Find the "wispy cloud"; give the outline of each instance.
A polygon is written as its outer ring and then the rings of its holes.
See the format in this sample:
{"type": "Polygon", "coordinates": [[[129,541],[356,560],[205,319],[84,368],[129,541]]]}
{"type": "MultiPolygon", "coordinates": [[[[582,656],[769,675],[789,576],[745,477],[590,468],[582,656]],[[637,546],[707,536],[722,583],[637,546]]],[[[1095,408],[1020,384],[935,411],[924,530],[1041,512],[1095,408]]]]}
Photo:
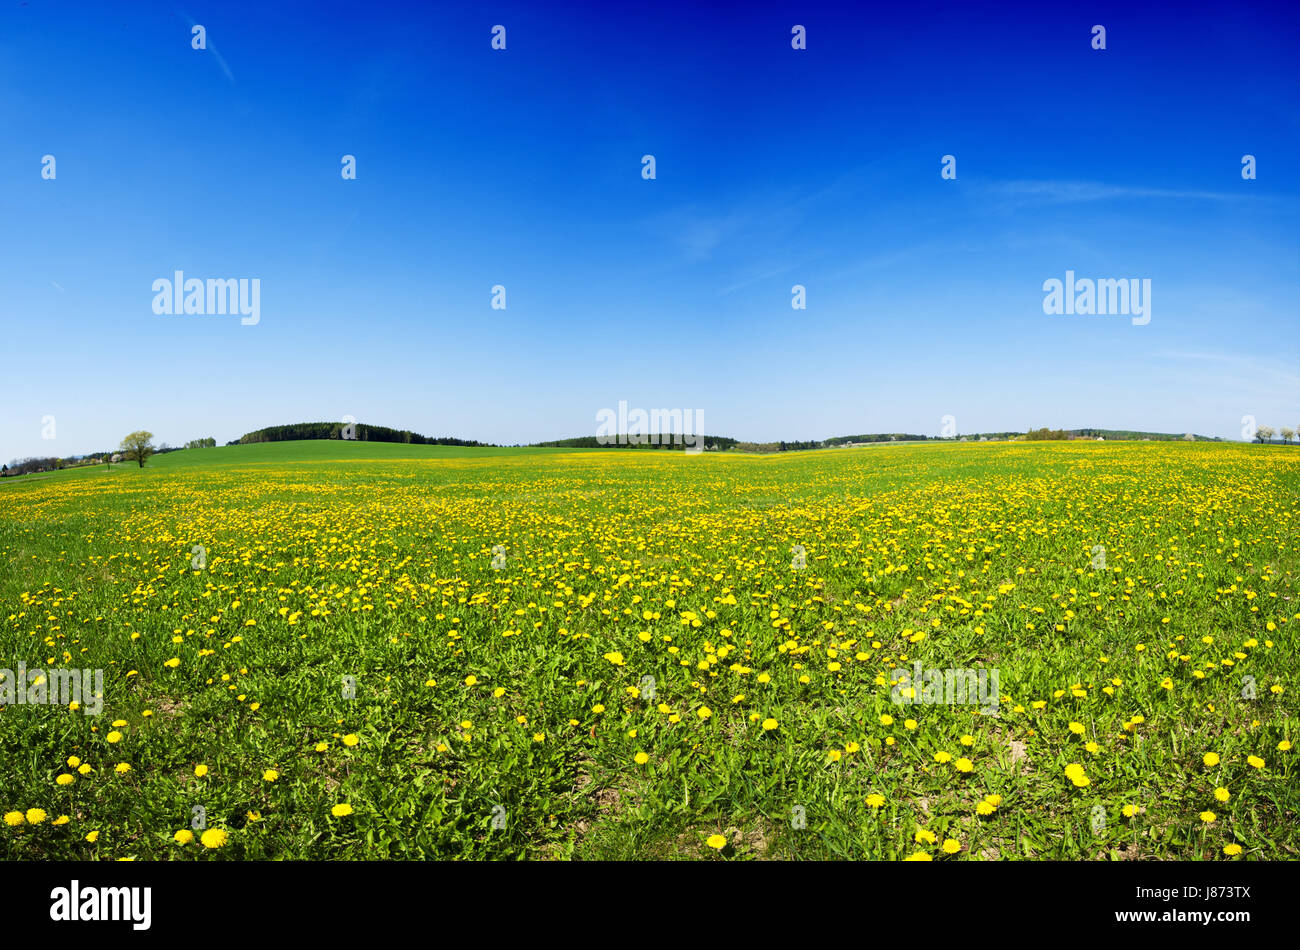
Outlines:
{"type": "Polygon", "coordinates": [[[1300,401],[1300,375],[1293,371],[1286,361],[1219,352],[1164,350],[1157,353],[1157,357],[1173,362],[1198,364],[1204,368],[1205,378],[1213,380],[1216,385],[1233,387],[1241,391],[1257,394],[1264,393],[1281,400],[1300,401]]]}
{"type": "MultiPolygon", "coordinates": [[[[228,65],[215,46],[210,40],[205,38],[205,47],[207,52],[210,52],[229,81],[234,85],[235,79],[228,65]]],[[[181,14],[182,18],[187,22],[192,30],[198,23],[186,14],[181,14]]]]}
{"type": "Polygon", "coordinates": [[[1238,193],[1156,188],[1081,181],[1013,180],[984,184],[981,190],[995,197],[1029,203],[1073,203],[1136,199],[1155,199],[1225,201],[1243,200],[1251,196],[1238,193]]]}
{"type": "MultiPolygon", "coordinates": [[[[680,206],[655,215],[645,222],[647,229],[676,244],[687,262],[707,261],[730,247],[748,256],[756,247],[781,245],[798,227],[825,206],[837,208],[853,195],[871,189],[871,174],[884,159],[860,165],[814,188],[785,187],[778,190],[767,188],[729,199],[727,205],[717,210],[706,210],[697,205],[680,206]]],[[[801,265],[799,260],[787,266],[762,272],[751,278],[744,278],[720,293],[727,293],[801,265]]]]}
{"type": "Polygon", "coordinates": [[[718,292],[719,296],[727,295],[757,283],[771,279],[781,274],[789,272],[808,263],[810,259],[805,259],[780,266],[760,271],[722,288],[718,292]]]}
{"type": "Polygon", "coordinates": [[[217,49],[215,45],[209,44],[209,50],[230,82],[235,84],[235,79],[232,72],[226,62],[217,49]]]}
{"type": "Polygon", "coordinates": [[[688,260],[695,261],[706,260],[727,240],[744,230],[749,218],[742,214],[730,214],[718,216],[698,215],[688,212],[683,217],[677,236],[678,243],[688,260]]]}

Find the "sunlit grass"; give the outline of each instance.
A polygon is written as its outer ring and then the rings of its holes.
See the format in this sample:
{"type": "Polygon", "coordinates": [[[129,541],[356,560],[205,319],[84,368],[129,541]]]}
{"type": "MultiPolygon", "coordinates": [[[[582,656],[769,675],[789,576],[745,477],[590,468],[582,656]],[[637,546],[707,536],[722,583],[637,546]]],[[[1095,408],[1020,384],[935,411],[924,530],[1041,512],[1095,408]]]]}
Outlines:
{"type": "Polygon", "coordinates": [[[174,452],[141,469],[86,470],[0,485],[0,667],[103,668],[106,696],[98,718],[61,707],[13,705],[0,710],[0,854],[13,858],[807,857],[812,858],[1219,858],[1295,857],[1300,844],[1293,753],[1299,451],[1263,446],[1151,443],[884,446],[763,458],[650,452],[458,449],[331,442],[293,443],[174,452]],[[889,682],[913,665],[998,669],[999,715],[968,705],[895,705],[889,682]]]}

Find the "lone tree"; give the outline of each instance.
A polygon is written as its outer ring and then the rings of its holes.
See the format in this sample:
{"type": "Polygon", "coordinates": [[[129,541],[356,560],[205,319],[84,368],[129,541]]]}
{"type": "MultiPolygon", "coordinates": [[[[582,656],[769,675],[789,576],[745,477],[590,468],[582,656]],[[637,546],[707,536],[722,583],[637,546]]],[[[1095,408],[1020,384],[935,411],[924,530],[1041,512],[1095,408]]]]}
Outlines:
{"type": "Polygon", "coordinates": [[[1274,427],[1267,425],[1262,425],[1257,428],[1256,433],[1257,439],[1262,443],[1270,442],[1275,433],[1274,427]]]}
{"type": "Polygon", "coordinates": [[[140,430],[131,433],[122,440],[120,447],[121,452],[126,459],[137,461],[140,467],[144,466],[146,460],[155,451],[151,441],[154,436],[151,432],[140,430]]]}
{"type": "Polygon", "coordinates": [[[1288,426],[1283,426],[1280,431],[1283,438],[1284,444],[1289,443],[1290,440],[1296,437],[1296,430],[1288,426]]]}

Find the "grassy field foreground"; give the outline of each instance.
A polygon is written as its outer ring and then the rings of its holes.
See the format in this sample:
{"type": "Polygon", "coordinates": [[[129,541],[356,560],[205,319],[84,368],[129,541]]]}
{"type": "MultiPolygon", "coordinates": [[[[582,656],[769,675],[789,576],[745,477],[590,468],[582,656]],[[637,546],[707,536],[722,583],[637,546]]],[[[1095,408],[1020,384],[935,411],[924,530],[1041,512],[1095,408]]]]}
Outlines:
{"type": "Polygon", "coordinates": [[[1300,452],[1272,446],[1158,443],[955,444],[883,447],[758,457],[610,451],[481,450],[329,442],[242,446],[171,453],[142,469],[80,470],[0,485],[0,668],[102,668],[103,712],[16,703],[0,709],[0,855],[9,858],[811,858],[931,859],[1091,858],[1286,859],[1300,854],[1295,736],[1300,452]],[[895,704],[891,681],[923,667],[998,670],[997,715],[972,704],[895,704]]]}

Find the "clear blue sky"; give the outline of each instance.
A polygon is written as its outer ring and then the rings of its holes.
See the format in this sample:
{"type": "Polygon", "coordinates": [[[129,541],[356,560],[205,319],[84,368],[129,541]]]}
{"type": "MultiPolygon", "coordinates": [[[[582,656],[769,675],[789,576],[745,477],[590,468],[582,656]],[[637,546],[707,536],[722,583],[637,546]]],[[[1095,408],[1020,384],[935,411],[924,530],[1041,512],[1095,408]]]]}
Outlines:
{"type": "Polygon", "coordinates": [[[0,6],[0,307],[4,344],[0,456],[69,455],[111,447],[136,427],[174,444],[205,435],[224,442],[264,425],[340,418],[501,443],[594,434],[597,410],[618,405],[701,409],[707,432],[754,440],[815,438],[874,431],[939,433],[942,415],[954,415],[960,432],[1085,425],[1240,436],[1241,417],[1300,426],[1300,16],[1294,5],[1237,3],[1133,13],[1129,4],[928,5],[743,4],[724,14],[684,4],[464,4],[461,9],[353,3],[86,4],[6,0],[0,6]],[[261,323],[244,327],[232,316],[155,316],[151,283],[178,270],[199,278],[261,278],[261,323]],[[1043,314],[1044,280],[1077,276],[1152,279],[1152,319],[1043,314]],[[207,51],[192,50],[190,23],[207,27],[207,51]],[[1242,181],[1241,155],[1257,156],[1258,180],[1242,181]],[[791,50],[790,27],[807,26],[807,50],[791,50]],[[792,284],[807,286],[807,310],[791,310],[792,284]],[[940,179],[942,155],[957,156],[957,180],[940,179]],[[507,287],[507,310],[490,309],[492,285],[507,287]],[[357,156],[358,179],[341,179],[342,155],[357,156]],[[1093,24],[1107,26],[1107,50],[1091,49],[1093,24]],[[644,153],[657,156],[657,180],[641,179],[644,153]],[[489,48],[496,23],[507,26],[507,50],[489,48]],[[56,156],[57,179],[41,180],[43,155],[56,156]],[[44,415],[56,417],[56,439],[41,439],[44,415]]]}

